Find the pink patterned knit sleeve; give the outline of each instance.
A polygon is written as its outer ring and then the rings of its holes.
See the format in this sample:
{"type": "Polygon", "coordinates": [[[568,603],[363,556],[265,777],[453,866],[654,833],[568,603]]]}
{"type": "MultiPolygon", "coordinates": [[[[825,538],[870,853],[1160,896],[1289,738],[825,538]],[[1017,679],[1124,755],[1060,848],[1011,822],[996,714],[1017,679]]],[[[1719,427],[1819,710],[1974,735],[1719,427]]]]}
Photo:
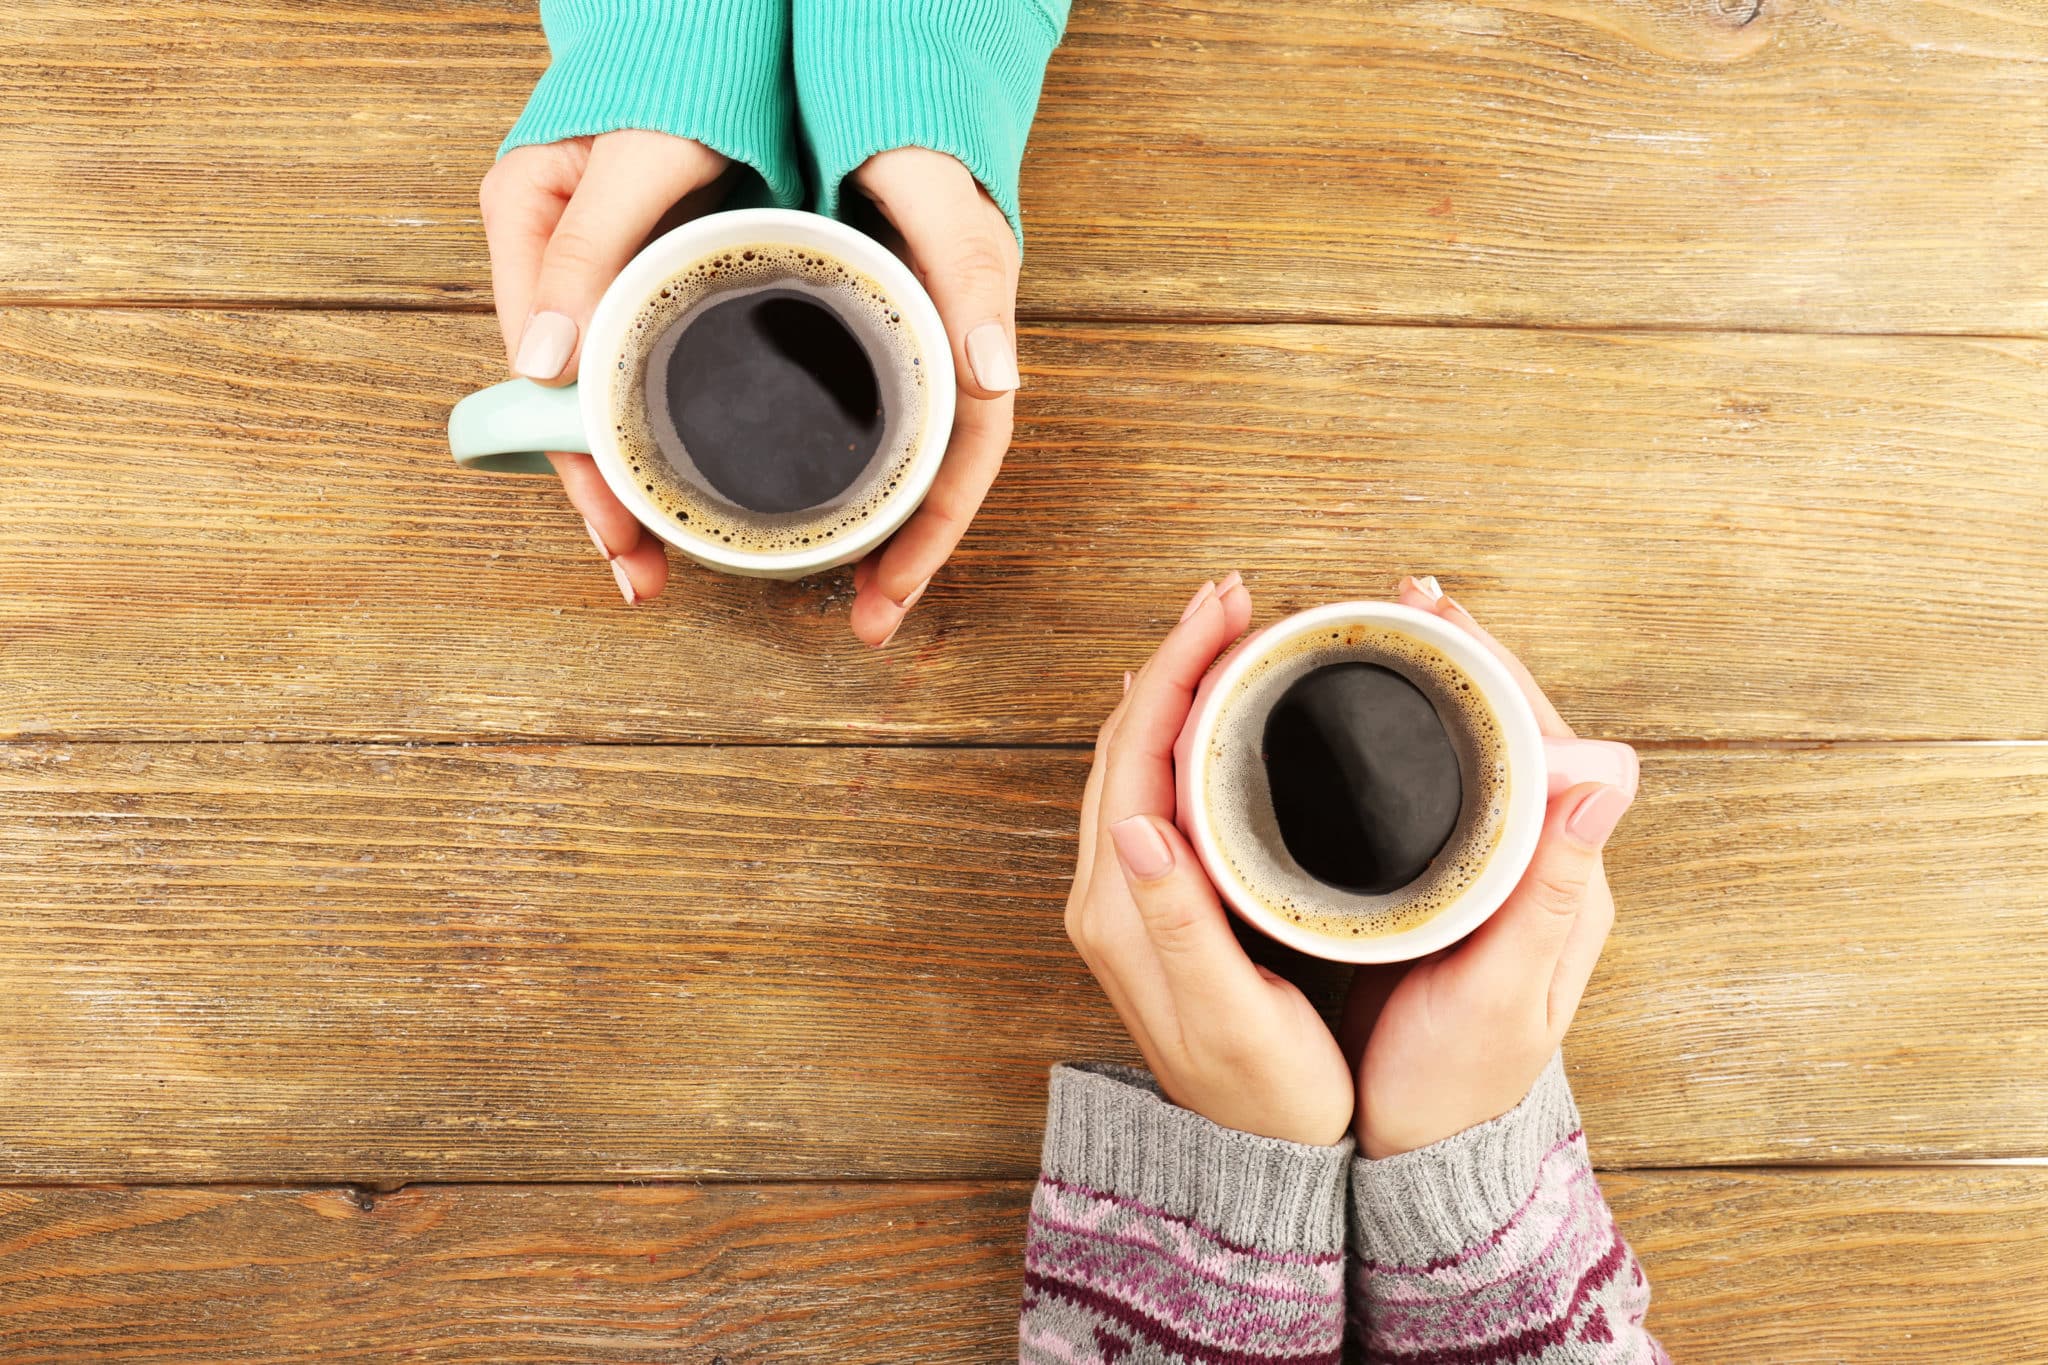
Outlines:
{"type": "Polygon", "coordinates": [[[1034,1365],[1146,1365],[1180,1361],[1212,1365],[1339,1365],[1344,1324],[1344,1183],[1352,1146],[1308,1147],[1224,1129],[1163,1099],[1144,1072],[1114,1067],[1061,1067],[1054,1071],[1041,1175],[1032,1200],[1026,1243],[1019,1360],[1034,1365]]]}
{"type": "Polygon", "coordinates": [[[1369,1365],[1667,1365],[1669,1358],[1646,1330],[1649,1282],[1610,1214],[1593,1172],[1580,1120],[1557,1056],[1521,1104],[1502,1117],[1425,1148],[1382,1160],[1355,1160],[1351,1180],[1352,1330],[1369,1365]]]}

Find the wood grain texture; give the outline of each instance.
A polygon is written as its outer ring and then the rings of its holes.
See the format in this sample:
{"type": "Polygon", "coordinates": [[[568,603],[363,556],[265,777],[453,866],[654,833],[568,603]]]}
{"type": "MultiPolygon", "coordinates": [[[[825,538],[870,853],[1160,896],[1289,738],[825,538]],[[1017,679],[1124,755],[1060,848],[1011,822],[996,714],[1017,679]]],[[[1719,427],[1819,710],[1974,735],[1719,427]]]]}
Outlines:
{"type": "Polygon", "coordinates": [[[2048,737],[2048,460],[2048,346],[2029,342],[1286,327],[1059,326],[1027,332],[1025,409],[1008,469],[963,547],[888,652],[867,652],[846,631],[847,573],[787,586],[681,569],[662,600],[628,611],[552,482],[461,473],[448,459],[441,430],[451,400],[499,372],[497,344],[487,319],[427,315],[8,310],[0,326],[0,734],[36,736],[1080,741],[1090,738],[1121,671],[1147,655],[1201,577],[1243,567],[1265,617],[1330,599],[1381,594],[1404,571],[1434,572],[1518,650],[1585,731],[1645,739],[2048,737]]]}
{"type": "MultiPolygon", "coordinates": [[[[1014,1351],[1025,1185],[923,1185],[415,1187],[376,1197],[353,1189],[0,1189],[0,1359],[10,1365],[119,1356],[174,1362],[329,1360],[747,1362],[790,1360],[987,1362],[1014,1351]]],[[[1602,1181],[1652,1280],[1651,1326],[1678,1361],[1709,1363],[1960,1365],[2036,1359],[2048,1319],[2048,1173],[2018,1169],[1852,1172],[1611,1173],[1602,1181]]]]}
{"type": "MultiPolygon", "coordinates": [[[[1066,942],[1061,922],[1083,755],[1044,751],[47,744],[0,751],[0,1180],[69,1181],[1009,1177],[1035,1170],[1047,1066],[1062,1060],[1129,1057],[1121,1030],[1066,942]]],[[[2048,937],[2048,746],[1650,752],[1643,795],[1611,854],[1621,921],[1569,1049],[1597,1160],[1612,1166],[2016,1156],[2048,1152],[2048,937]]]]}
{"type": "MultiPolygon", "coordinates": [[[[1023,190],[1033,240],[1023,304],[1033,315],[1347,318],[2040,334],[2048,321],[2048,8],[2029,0],[1970,6],[1871,0],[1842,4],[1601,0],[1565,7],[1445,0],[1226,0],[1164,9],[1141,0],[1080,0],[1047,81],[1023,190]]],[[[0,291],[13,298],[484,303],[489,293],[474,189],[546,58],[526,0],[482,0],[425,14],[404,0],[367,0],[341,8],[190,3],[125,6],[119,27],[87,0],[15,1],[0,11],[0,202],[13,229],[0,264],[0,291]]]]}
{"type": "Polygon", "coordinates": [[[707,1365],[714,1361],[987,1362],[1015,1349],[1025,1188],[1015,1185],[804,1185],[769,1187],[422,1186],[376,1197],[353,1189],[0,1190],[0,1363],[124,1359],[224,1362],[346,1361],[507,1362],[667,1362],[707,1365]]]}

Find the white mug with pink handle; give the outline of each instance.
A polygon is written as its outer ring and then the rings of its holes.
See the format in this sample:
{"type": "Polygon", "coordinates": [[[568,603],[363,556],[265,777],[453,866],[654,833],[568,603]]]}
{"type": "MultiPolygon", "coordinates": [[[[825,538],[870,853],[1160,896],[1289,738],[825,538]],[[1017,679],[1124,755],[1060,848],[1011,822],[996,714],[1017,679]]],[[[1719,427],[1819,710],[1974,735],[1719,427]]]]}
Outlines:
{"type": "Polygon", "coordinates": [[[1270,937],[1318,958],[1359,963],[1406,961],[1449,947],[1485,922],[1518,884],[1537,845],[1550,795],[1586,781],[1634,784],[1634,755],[1625,745],[1546,737],[1515,676],[1481,641],[1438,616],[1397,603],[1357,601],[1330,604],[1297,613],[1248,636],[1206,676],[1176,746],[1177,820],[1219,893],[1240,917],[1270,937]],[[1388,902],[1324,884],[1311,892],[1317,904],[1250,885],[1246,824],[1228,805],[1259,794],[1219,789],[1219,774],[1242,775],[1250,756],[1233,751],[1259,728],[1257,680],[1278,661],[1294,659],[1330,639],[1394,641],[1459,686],[1469,685],[1474,717],[1490,717],[1485,751],[1491,758],[1483,832],[1469,835],[1465,814],[1445,851],[1465,840],[1464,864],[1405,915],[1373,911],[1388,902]],[[1372,932],[1340,926],[1377,924],[1372,932]]]}

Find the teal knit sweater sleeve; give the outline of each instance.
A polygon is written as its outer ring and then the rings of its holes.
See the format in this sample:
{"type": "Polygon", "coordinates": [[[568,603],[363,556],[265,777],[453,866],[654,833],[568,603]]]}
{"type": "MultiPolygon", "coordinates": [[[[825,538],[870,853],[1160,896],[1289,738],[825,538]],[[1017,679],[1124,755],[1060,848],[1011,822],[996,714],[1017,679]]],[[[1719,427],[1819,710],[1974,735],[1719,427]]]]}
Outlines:
{"type": "Polygon", "coordinates": [[[845,177],[876,152],[907,146],[921,146],[952,155],[965,165],[988,191],[1023,240],[1018,197],[1019,170],[1045,67],[1064,27],[1069,0],[793,0],[795,72],[807,164],[821,213],[837,213],[845,177]]]}
{"type": "Polygon", "coordinates": [[[541,18],[553,59],[500,150],[630,127],[692,138],[754,170],[766,195],[741,195],[789,207],[802,202],[803,185],[795,138],[795,114],[790,66],[791,0],[541,0],[541,18]]]}

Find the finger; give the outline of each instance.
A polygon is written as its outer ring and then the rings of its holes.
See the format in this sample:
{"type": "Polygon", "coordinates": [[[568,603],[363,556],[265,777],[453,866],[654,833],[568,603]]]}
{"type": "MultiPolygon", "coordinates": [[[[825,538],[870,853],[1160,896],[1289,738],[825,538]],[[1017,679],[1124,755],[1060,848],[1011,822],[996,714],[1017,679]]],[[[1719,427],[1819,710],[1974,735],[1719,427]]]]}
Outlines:
{"type": "Polygon", "coordinates": [[[616,556],[611,562],[614,577],[628,605],[637,605],[659,594],[668,581],[668,566],[664,544],[653,535],[644,535],[635,547],[616,556]]]}
{"type": "Polygon", "coordinates": [[[1014,312],[1020,258],[1016,240],[1006,218],[963,164],[952,157],[917,147],[881,154],[862,167],[856,181],[903,237],[909,260],[937,308],[951,344],[959,387],[965,395],[989,400],[1019,387],[1014,312]]]}
{"type": "Polygon", "coordinates": [[[685,194],[710,182],[721,170],[724,160],[700,144],[658,133],[630,129],[604,134],[593,141],[586,169],[549,239],[514,359],[514,372],[547,383],[572,379],[581,334],[605,289],[639,249],[661,216],[685,194]]]}
{"type": "Polygon", "coordinates": [[[622,597],[632,606],[658,595],[667,582],[668,570],[665,548],[659,538],[647,532],[617,498],[599,472],[591,455],[572,453],[550,453],[549,458],[557,472],[572,505],[580,513],[593,544],[606,559],[622,597]]]}
{"type": "Polygon", "coordinates": [[[1121,703],[1114,708],[1099,729],[1091,764],[1084,786],[1079,819],[1076,870],[1077,887],[1085,886],[1094,868],[1097,849],[1097,832],[1100,821],[1100,797],[1103,774],[1107,761],[1108,746],[1123,710],[1121,703]]]}
{"type": "Polygon", "coordinates": [[[1191,703],[1189,716],[1175,740],[1173,758],[1177,770],[1189,762],[1194,727],[1193,718],[1202,708],[1226,666],[1242,650],[1250,646],[1264,631],[1243,634],[1251,619],[1253,608],[1248,588],[1241,583],[1218,595],[1226,613],[1226,629],[1231,632],[1235,642],[1204,674],[1191,703]]]}
{"type": "Polygon", "coordinates": [[[1546,800],[1554,799],[1572,787],[1592,782],[1619,787],[1633,797],[1639,785],[1639,761],[1634,749],[1625,743],[1571,738],[1548,738],[1543,741],[1547,785],[1546,800]]]}
{"type": "Polygon", "coordinates": [[[1472,635],[1509,669],[1535,713],[1540,730],[1545,736],[1570,738],[1574,733],[1545,695],[1526,666],[1487,631],[1455,600],[1444,594],[1432,576],[1423,579],[1407,578],[1402,581],[1399,598],[1405,604],[1428,610],[1472,635]],[[1420,600],[1410,600],[1413,593],[1420,600]]]}
{"type": "MultiPolygon", "coordinates": [[[[1175,812],[1173,749],[1189,715],[1195,691],[1207,670],[1231,639],[1230,614],[1218,600],[1216,585],[1205,583],[1156,652],[1135,675],[1112,746],[1104,793],[1105,819],[1118,820],[1137,814],[1149,814],[1170,820],[1175,812]]],[[[1224,580],[1226,597],[1242,588],[1233,574],[1224,580]]]]}
{"type": "Polygon", "coordinates": [[[573,139],[567,142],[518,148],[506,153],[483,179],[479,192],[479,204],[489,252],[494,304],[509,362],[531,305],[546,248],[580,178],[588,156],[588,139],[573,139]]]}
{"type": "Polygon", "coordinates": [[[961,540],[1001,468],[1011,435],[1013,399],[1007,396],[995,401],[962,400],[942,465],[926,498],[881,553],[870,583],[858,591],[850,622],[857,637],[876,648],[886,644],[961,540]]]}
{"type": "Polygon", "coordinates": [[[1614,923],[1615,906],[1602,866],[1596,866],[1587,888],[1584,904],[1568,935],[1551,984],[1547,1004],[1551,1033],[1560,1041],[1570,1025],[1614,923]]]}
{"type": "Polygon", "coordinates": [[[644,533],[640,523],[611,490],[590,454],[552,453],[548,457],[561,480],[570,502],[583,517],[587,527],[607,559],[635,547],[644,533]]]}
{"type": "Polygon", "coordinates": [[[1137,916],[1158,958],[1166,987],[1183,1019],[1232,1018],[1232,1003],[1259,986],[1259,977],[1229,926],[1225,911],[1193,852],[1170,820],[1140,813],[1116,821],[1107,828],[1137,916]]]}
{"type": "Polygon", "coordinates": [[[1588,902],[1589,887],[1600,865],[1601,849],[1628,806],[1629,796],[1619,788],[1585,783],[1550,804],[1535,853],[1520,882],[1501,907],[1459,951],[1478,978],[1484,997],[1541,1005],[1546,1011],[1549,992],[1573,929],[1588,902]]]}

